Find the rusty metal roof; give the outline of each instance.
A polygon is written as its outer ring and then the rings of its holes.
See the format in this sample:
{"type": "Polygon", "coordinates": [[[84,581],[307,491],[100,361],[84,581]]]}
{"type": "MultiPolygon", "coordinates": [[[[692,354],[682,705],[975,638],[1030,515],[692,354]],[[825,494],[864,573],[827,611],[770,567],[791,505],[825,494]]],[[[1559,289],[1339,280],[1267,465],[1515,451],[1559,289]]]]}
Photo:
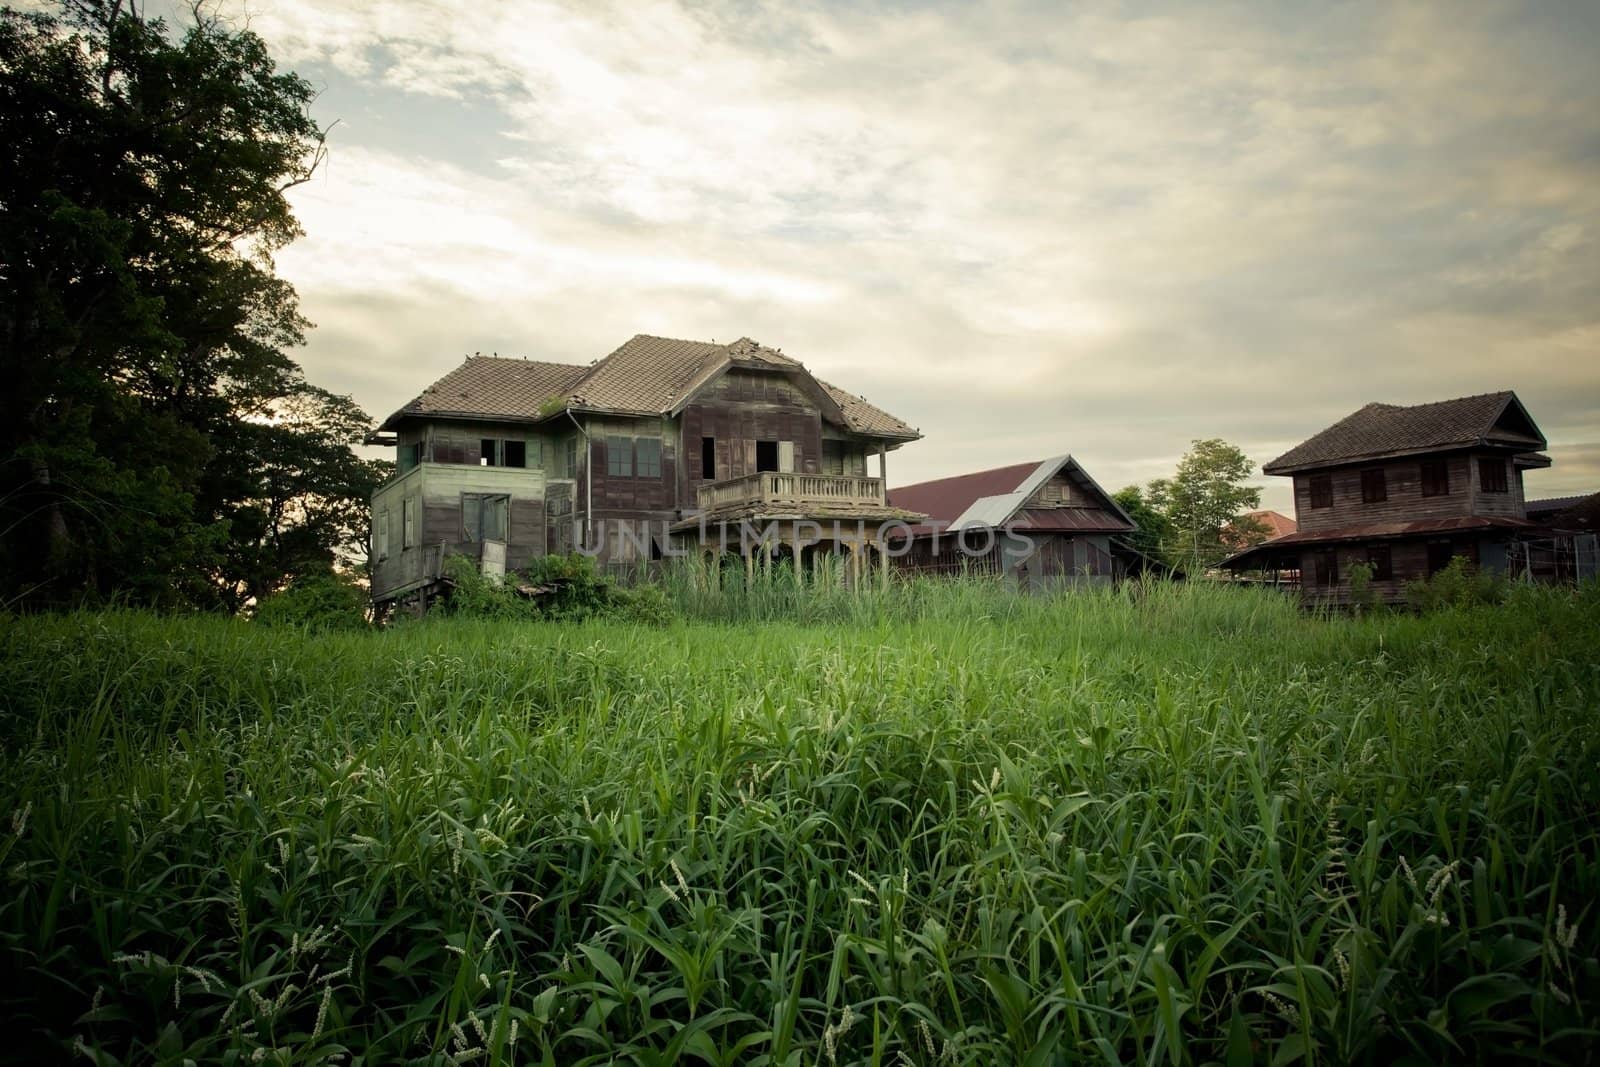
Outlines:
{"type": "Polygon", "coordinates": [[[1136,525],[1070,455],[1060,455],[1046,460],[1012,465],[896,488],[888,493],[892,505],[927,514],[930,521],[913,528],[914,533],[927,533],[938,527],[986,526],[999,527],[1014,520],[1019,527],[1081,531],[1130,532],[1136,525]],[[1064,469],[1100,500],[1102,507],[1029,509],[1023,506],[1036,489],[1064,469]]]}
{"type": "Polygon", "coordinates": [[[1247,563],[1250,557],[1287,549],[1298,550],[1331,544],[1366,541],[1395,540],[1460,533],[1500,531],[1510,533],[1519,533],[1539,529],[1539,524],[1524,519],[1502,516],[1455,516],[1433,519],[1362,524],[1315,531],[1301,531],[1265,541],[1237,553],[1222,562],[1223,567],[1237,567],[1247,563]]]}
{"type": "Polygon", "coordinates": [[[1264,473],[1285,474],[1309,468],[1356,462],[1367,459],[1489,444],[1506,445],[1531,452],[1545,447],[1545,439],[1512,391],[1503,391],[1410,406],[1370,403],[1264,465],[1264,473]]]}
{"type": "Polygon", "coordinates": [[[727,345],[638,334],[604,358],[586,366],[473,356],[387,419],[380,429],[390,429],[408,417],[445,416],[534,420],[548,416],[550,407],[651,416],[674,413],[704,386],[730,367],[750,367],[782,371],[814,385],[813,391],[827,418],[865,436],[915,440],[921,436],[916,429],[863,399],[813,377],[799,361],[746,337],[727,345]]]}

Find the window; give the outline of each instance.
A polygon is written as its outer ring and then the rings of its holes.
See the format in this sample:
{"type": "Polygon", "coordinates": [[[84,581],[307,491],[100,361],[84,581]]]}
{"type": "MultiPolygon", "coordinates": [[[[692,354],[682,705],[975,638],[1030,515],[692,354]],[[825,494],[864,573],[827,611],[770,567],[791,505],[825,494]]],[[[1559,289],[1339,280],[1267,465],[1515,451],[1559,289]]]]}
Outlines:
{"type": "Polygon", "coordinates": [[[398,452],[398,467],[402,473],[416,467],[422,461],[423,449],[423,442],[417,441],[409,444],[400,446],[398,452]]]}
{"type": "Polygon", "coordinates": [[[714,480],[716,476],[715,443],[715,438],[711,436],[702,436],[701,465],[702,470],[701,477],[705,480],[714,480]]]}
{"type": "Polygon", "coordinates": [[[1497,458],[1479,458],[1480,487],[1483,492],[1502,493],[1508,492],[1508,483],[1505,460],[1497,458]]]}
{"type": "Polygon", "coordinates": [[[578,473],[577,451],[578,439],[576,435],[566,438],[565,447],[565,477],[576,479],[578,473]]]}
{"type": "Polygon", "coordinates": [[[372,555],[377,560],[387,559],[388,553],[389,515],[386,508],[374,515],[374,523],[372,531],[372,555]]]}
{"type": "Polygon", "coordinates": [[[525,468],[527,464],[527,443],[520,440],[505,440],[502,444],[502,465],[509,468],[525,468]]]}
{"type": "Polygon", "coordinates": [[[606,436],[605,441],[607,456],[607,474],[613,477],[631,477],[633,473],[632,452],[632,439],[621,436],[606,436]]]}
{"type": "Polygon", "coordinates": [[[1448,495],[1450,491],[1447,461],[1441,460],[1428,460],[1422,462],[1420,466],[1421,495],[1425,497],[1443,495],[1448,495]]]}
{"type": "Polygon", "coordinates": [[[1336,552],[1329,551],[1318,553],[1315,560],[1315,572],[1317,584],[1323,587],[1329,587],[1337,584],[1338,580],[1337,557],[1336,552]]]}
{"type": "Polygon", "coordinates": [[[462,524],[467,540],[472,542],[491,541],[505,541],[507,537],[507,519],[509,496],[502,494],[462,494],[462,524]]]}
{"type": "Polygon", "coordinates": [[[414,499],[408,498],[403,501],[402,509],[403,515],[402,523],[403,527],[403,534],[402,543],[404,548],[414,547],[416,543],[416,523],[415,519],[416,503],[414,499]]]}
{"type": "Polygon", "coordinates": [[[634,440],[636,458],[636,476],[642,478],[659,478],[661,474],[661,439],[654,437],[641,437],[634,440]]]}
{"type": "Polygon", "coordinates": [[[1386,473],[1381,467],[1362,471],[1361,476],[1362,495],[1363,503],[1369,504],[1385,502],[1387,498],[1386,473]]]}
{"type": "Polygon", "coordinates": [[[1367,563],[1371,567],[1373,580],[1391,580],[1393,576],[1392,567],[1391,549],[1389,545],[1383,544],[1367,546],[1367,563]]]}
{"type": "Polygon", "coordinates": [[[1313,509],[1328,508],[1332,506],[1333,501],[1332,478],[1328,475],[1311,476],[1309,483],[1310,505],[1313,509]]]}
{"type": "Polygon", "coordinates": [[[1427,544],[1427,568],[1429,576],[1436,574],[1447,567],[1455,554],[1451,543],[1447,541],[1438,541],[1427,544]]]}
{"type": "Polygon", "coordinates": [[[762,440],[756,442],[756,472],[775,471],[779,470],[779,455],[778,442],[774,440],[762,440]]]}
{"type": "Polygon", "coordinates": [[[490,467],[499,466],[498,447],[499,442],[495,439],[480,439],[480,465],[490,467]]]}

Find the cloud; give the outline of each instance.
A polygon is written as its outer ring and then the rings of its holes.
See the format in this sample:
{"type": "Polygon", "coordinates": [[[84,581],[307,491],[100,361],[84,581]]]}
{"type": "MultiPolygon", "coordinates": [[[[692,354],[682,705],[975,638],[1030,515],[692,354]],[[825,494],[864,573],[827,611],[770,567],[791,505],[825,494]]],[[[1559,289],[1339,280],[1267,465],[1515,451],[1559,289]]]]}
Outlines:
{"type": "MultiPolygon", "coordinates": [[[[893,457],[892,482],[1071,450],[1108,484],[1165,474],[1192,437],[1225,436],[1264,461],[1370,399],[1411,402],[1513,386],[1550,435],[1557,468],[1595,476],[1581,449],[1595,437],[1600,362],[1600,78],[1590,61],[1600,18],[1583,4],[1515,12],[1484,6],[1121,8],[1075,11],[1017,2],[935,9],[886,5],[392,4],[278,0],[251,21],[284,60],[363,109],[347,133],[336,128],[330,170],[295,196],[309,236],[280,258],[320,330],[304,358],[313,375],[349,383],[374,412],[390,411],[474,348],[587,362],[639,331],[708,338],[756,336],[922,427],[928,438],[893,457]]],[[[1287,493],[1275,485],[1267,501],[1288,510],[1287,493]]]]}

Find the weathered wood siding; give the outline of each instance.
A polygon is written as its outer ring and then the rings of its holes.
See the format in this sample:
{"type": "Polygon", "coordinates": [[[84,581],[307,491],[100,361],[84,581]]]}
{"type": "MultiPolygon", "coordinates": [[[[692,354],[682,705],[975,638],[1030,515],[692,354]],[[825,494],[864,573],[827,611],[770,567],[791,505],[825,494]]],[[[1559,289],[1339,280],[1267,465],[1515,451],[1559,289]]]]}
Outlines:
{"type": "Polygon", "coordinates": [[[1508,492],[1487,494],[1479,489],[1479,471],[1475,456],[1463,453],[1445,457],[1448,471],[1449,491],[1445,494],[1423,496],[1421,478],[1422,460],[1415,458],[1389,461],[1297,474],[1293,478],[1298,529],[1304,533],[1372,523],[1413,521],[1472,515],[1508,515],[1521,518],[1524,512],[1519,478],[1508,468],[1508,492]],[[1381,468],[1385,473],[1387,500],[1370,504],[1363,501],[1362,471],[1381,468]],[[1333,502],[1327,507],[1312,507],[1311,482],[1320,475],[1330,478],[1333,502]]]}
{"type": "Polygon", "coordinates": [[[702,442],[704,437],[714,437],[715,469],[714,482],[756,473],[756,442],[761,440],[793,442],[793,471],[800,473],[823,473],[822,424],[819,409],[810,397],[784,375],[734,368],[706,388],[680,413],[684,459],[680,489],[684,507],[692,507],[702,478],[702,442]]]}
{"type": "Polygon", "coordinates": [[[546,469],[555,458],[556,442],[532,430],[525,424],[465,420],[457,421],[442,420],[407,424],[397,432],[397,456],[405,456],[413,444],[422,443],[422,461],[473,466],[480,465],[482,457],[481,443],[485,439],[520,441],[526,445],[526,467],[546,469]]]}
{"type": "MultiPolygon", "coordinates": [[[[463,521],[462,500],[464,494],[506,495],[509,499],[507,511],[506,569],[518,569],[546,552],[545,477],[542,469],[493,467],[459,464],[425,463],[391,480],[373,496],[373,526],[385,529],[382,553],[374,552],[372,595],[377,600],[408,589],[431,577],[442,552],[478,558],[481,542],[470,541],[463,521]],[[414,534],[411,545],[405,543],[404,516],[407,503],[414,509],[414,534]]],[[[375,528],[375,549],[381,540],[375,528]]]]}

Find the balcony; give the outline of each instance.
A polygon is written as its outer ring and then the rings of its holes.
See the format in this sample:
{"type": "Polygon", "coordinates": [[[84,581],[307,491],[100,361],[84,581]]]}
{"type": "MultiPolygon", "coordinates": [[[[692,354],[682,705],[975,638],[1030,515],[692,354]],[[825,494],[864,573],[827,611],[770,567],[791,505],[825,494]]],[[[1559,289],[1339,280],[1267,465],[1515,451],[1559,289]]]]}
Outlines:
{"type": "Polygon", "coordinates": [[[850,475],[824,475],[766,471],[737,478],[700,485],[696,491],[699,510],[711,517],[729,514],[814,516],[888,511],[882,479],[850,475]]]}

